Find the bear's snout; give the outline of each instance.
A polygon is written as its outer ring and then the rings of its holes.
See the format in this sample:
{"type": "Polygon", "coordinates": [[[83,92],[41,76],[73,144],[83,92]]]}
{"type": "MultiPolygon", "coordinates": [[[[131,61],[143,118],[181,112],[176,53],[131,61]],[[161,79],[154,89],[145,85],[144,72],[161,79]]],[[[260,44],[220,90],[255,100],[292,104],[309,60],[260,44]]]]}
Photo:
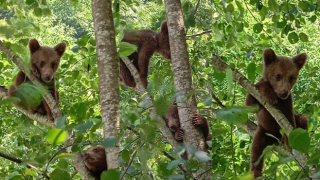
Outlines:
{"type": "Polygon", "coordinates": [[[281,98],[283,100],[287,99],[289,95],[289,92],[287,91],[283,91],[283,92],[279,94],[279,98],[281,98]]]}
{"type": "Polygon", "coordinates": [[[43,81],[47,82],[51,81],[51,76],[49,75],[45,75],[43,81]]]}

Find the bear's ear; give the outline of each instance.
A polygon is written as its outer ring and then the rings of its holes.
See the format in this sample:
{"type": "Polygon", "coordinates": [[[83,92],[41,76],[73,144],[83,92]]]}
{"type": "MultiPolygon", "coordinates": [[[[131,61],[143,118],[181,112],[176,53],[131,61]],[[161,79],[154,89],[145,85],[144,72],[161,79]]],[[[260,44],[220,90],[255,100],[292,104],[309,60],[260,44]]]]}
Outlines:
{"type": "Polygon", "coordinates": [[[66,49],[66,43],[64,42],[62,42],[58,44],[54,47],[54,49],[58,54],[60,57],[63,55],[66,49]]]}
{"type": "Polygon", "coordinates": [[[301,69],[304,65],[307,59],[307,55],[306,53],[303,53],[299,54],[296,56],[292,58],[294,63],[296,64],[299,69],[301,69]]]}
{"type": "Polygon", "coordinates": [[[41,48],[40,44],[39,43],[36,39],[30,39],[29,42],[29,48],[32,55],[34,53],[41,48]]]}
{"type": "Polygon", "coordinates": [[[277,57],[275,53],[271,48],[268,48],[264,50],[263,55],[264,61],[266,66],[267,65],[268,65],[276,61],[277,59],[277,57]]]}
{"type": "Polygon", "coordinates": [[[168,32],[167,21],[163,21],[161,25],[161,29],[160,32],[163,33],[168,34],[168,32]]]}

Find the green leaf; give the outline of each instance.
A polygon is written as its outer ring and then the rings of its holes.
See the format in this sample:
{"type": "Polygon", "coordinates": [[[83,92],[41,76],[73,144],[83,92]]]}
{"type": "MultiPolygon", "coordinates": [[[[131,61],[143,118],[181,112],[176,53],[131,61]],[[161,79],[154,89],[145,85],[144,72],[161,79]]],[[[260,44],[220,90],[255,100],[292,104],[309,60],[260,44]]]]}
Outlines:
{"type": "Polygon", "coordinates": [[[51,144],[55,146],[59,145],[63,143],[67,140],[68,135],[66,134],[68,133],[61,129],[50,129],[47,134],[46,137],[47,141],[51,144]]]}
{"type": "Polygon", "coordinates": [[[70,159],[74,158],[74,155],[70,153],[62,153],[58,155],[54,158],[54,160],[63,159],[70,159]]]}
{"type": "Polygon", "coordinates": [[[314,23],[316,21],[317,17],[318,16],[314,15],[313,16],[309,18],[310,22],[314,23]]]}
{"type": "Polygon", "coordinates": [[[262,31],[263,27],[263,25],[259,23],[258,23],[254,25],[253,28],[254,32],[258,34],[262,31]]]}
{"type": "Polygon", "coordinates": [[[86,122],[87,123],[77,125],[74,129],[80,131],[85,132],[93,126],[93,122],[90,121],[86,122]]]}
{"type": "Polygon", "coordinates": [[[235,124],[237,125],[246,123],[248,119],[248,113],[250,112],[254,112],[256,111],[258,107],[252,106],[254,107],[237,107],[227,108],[220,110],[217,111],[217,118],[227,122],[229,124],[235,124]]]}
{"type": "Polygon", "coordinates": [[[229,128],[213,128],[212,133],[212,137],[217,137],[225,134],[231,131],[230,130],[229,128]]]}
{"type": "Polygon", "coordinates": [[[181,159],[177,159],[170,162],[170,164],[168,164],[167,169],[170,170],[179,165],[180,164],[184,163],[186,161],[184,159],[180,158],[181,159]]]}
{"type": "Polygon", "coordinates": [[[210,156],[207,155],[209,154],[203,151],[198,151],[196,152],[195,153],[195,157],[201,162],[207,162],[211,160],[212,160],[210,156]]]}
{"type": "Polygon", "coordinates": [[[155,140],[156,135],[156,131],[154,127],[148,124],[142,124],[140,127],[141,134],[140,134],[142,141],[143,139],[146,143],[150,142],[154,142],[155,140]]]}
{"type": "Polygon", "coordinates": [[[104,148],[109,148],[114,147],[118,140],[117,137],[113,136],[111,137],[109,137],[103,140],[102,145],[104,148]]]}
{"type": "Polygon", "coordinates": [[[34,177],[37,176],[37,172],[35,170],[31,169],[26,169],[24,170],[25,174],[25,175],[34,176],[34,177]]]}
{"type": "Polygon", "coordinates": [[[157,99],[154,104],[155,110],[158,115],[165,115],[169,108],[170,104],[169,105],[164,97],[161,97],[157,99]]]}
{"type": "Polygon", "coordinates": [[[303,32],[299,34],[299,37],[302,42],[308,42],[308,36],[304,33],[303,32]]]}
{"type": "Polygon", "coordinates": [[[218,80],[219,81],[223,81],[225,79],[226,75],[226,74],[220,71],[215,70],[214,73],[214,78],[218,80]]]}
{"type": "Polygon", "coordinates": [[[312,179],[316,179],[320,178],[320,171],[318,171],[318,172],[312,175],[311,177],[312,179]]]}
{"type": "Polygon", "coordinates": [[[121,42],[119,43],[120,51],[119,49],[120,56],[125,57],[129,56],[130,55],[134,52],[137,51],[137,46],[126,42],[121,42]]]}
{"type": "Polygon", "coordinates": [[[86,35],[83,35],[77,43],[80,47],[82,47],[86,46],[89,39],[89,36],[85,34],[86,35]]]}
{"type": "Polygon", "coordinates": [[[130,151],[126,149],[124,150],[123,150],[121,154],[122,158],[125,162],[129,162],[130,158],[130,151]]]}
{"type": "Polygon", "coordinates": [[[41,103],[43,99],[43,97],[42,95],[44,94],[45,90],[41,90],[41,88],[31,83],[26,82],[26,83],[21,84],[17,89],[15,93],[15,96],[19,98],[21,100],[21,104],[25,107],[30,108],[34,108],[38,107],[41,103]]]}
{"type": "Polygon", "coordinates": [[[302,11],[307,12],[309,11],[309,6],[308,2],[304,1],[299,1],[298,6],[302,11]]]}
{"type": "Polygon", "coordinates": [[[3,105],[14,103],[18,103],[21,102],[19,98],[15,97],[9,97],[5,99],[2,99],[0,102],[0,106],[3,105]]]}
{"type": "Polygon", "coordinates": [[[248,65],[247,69],[248,75],[248,79],[253,82],[254,82],[255,78],[256,66],[254,62],[252,62],[248,65]]]}
{"type": "Polygon", "coordinates": [[[291,44],[293,44],[297,43],[299,39],[298,35],[294,32],[292,32],[288,35],[288,39],[291,44]]]}
{"type": "Polygon", "coordinates": [[[34,0],[26,0],[26,4],[28,5],[32,5],[30,4],[34,3],[34,0]]]}
{"type": "Polygon", "coordinates": [[[57,165],[59,168],[63,169],[67,169],[68,165],[68,164],[67,160],[63,159],[59,160],[59,161],[57,165]]]}
{"type": "Polygon", "coordinates": [[[308,164],[319,164],[320,156],[320,150],[318,150],[314,152],[313,153],[309,159],[308,162],[308,164]]]}
{"type": "Polygon", "coordinates": [[[256,2],[256,6],[259,11],[261,10],[263,6],[262,1],[263,0],[257,0],[256,2]]]}
{"type": "Polygon", "coordinates": [[[34,9],[34,14],[39,17],[42,16],[42,9],[38,7],[34,9]]]}
{"type": "Polygon", "coordinates": [[[65,171],[60,169],[61,168],[57,168],[51,173],[50,174],[50,180],[71,180],[70,175],[68,174],[69,173],[65,171]]]}
{"type": "Polygon", "coordinates": [[[291,132],[289,136],[289,144],[292,148],[297,150],[301,152],[307,152],[308,149],[310,145],[310,140],[309,133],[305,130],[301,128],[297,128],[292,131],[291,132]]]}
{"type": "Polygon", "coordinates": [[[227,5],[226,9],[228,12],[233,12],[234,11],[234,7],[233,4],[228,4],[228,7],[227,5]]]}
{"type": "Polygon", "coordinates": [[[233,73],[231,69],[229,68],[226,69],[226,74],[228,85],[228,96],[230,97],[232,95],[233,89],[233,80],[232,75],[233,73]]]}
{"type": "Polygon", "coordinates": [[[279,10],[278,5],[276,1],[277,0],[269,0],[268,3],[268,5],[271,11],[276,12],[274,13],[279,13],[279,10]]]}
{"type": "Polygon", "coordinates": [[[188,17],[188,21],[187,19],[188,22],[190,27],[195,27],[195,18],[193,14],[190,14],[188,17]]]}
{"type": "Polygon", "coordinates": [[[120,176],[120,175],[119,171],[118,171],[114,169],[109,169],[109,170],[102,172],[101,176],[100,177],[101,180],[113,180],[111,179],[118,180],[120,176]]]}
{"type": "Polygon", "coordinates": [[[65,121],[67,117],[67,115],[62,116],[60,119],[59,119],[56,127],[59,129],[63,128],[65,125],[65,121]]]}

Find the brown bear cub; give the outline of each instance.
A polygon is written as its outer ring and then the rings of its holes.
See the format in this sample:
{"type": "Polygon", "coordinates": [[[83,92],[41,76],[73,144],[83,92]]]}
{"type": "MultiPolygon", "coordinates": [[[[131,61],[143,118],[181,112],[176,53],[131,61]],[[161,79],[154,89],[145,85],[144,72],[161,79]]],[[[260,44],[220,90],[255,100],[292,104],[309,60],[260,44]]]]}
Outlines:
{"type": "MultiPolygon", "coordinates": [[[[148,81],[147,79],[148,75],[149,60],[155,52],[159,53],[165,58],[170,60],[171,56],[168,31],[167,22],[163,20],[160,32],[158,33],[151,30],[125,31],[123,40],[121,41],[136,45],[138,46],[138,51],[131,54],[128,58],[133,61],[133,65],[137,68],[141,80],[145,88],[147,87],[148,81]]],[[[133,77],[123,61],[120,58],[120,80],[125,85],[129,87],[135,87],[136,85],[133,77]]]]}
{"type": "MultiPolygon", "coordinates": [[[[53,48],[45,46],[41,46],[36,39],[31,39],[29,42],[29,46],[31,58],[30,57],[31,65],[31,73],[38,78],[41,83],[48,88],[57,103],[59,102],[59,93],[55,86],[55,73],[59,65],[60,59],[64,53],[66,48],[66,43],[62,42],[58,44],[53,48]]],[[[20,70],[18,73],[13,85],[10,86],[9,91],[9,96],[14,96],[17,88],[23,83],[29,80],[24,73],[20,70]]],[[[36,112],[41,114],[46,115],[49,120],[53,121],[53,116],[51,111],[48,105],[44,99],[43,99],[39,107],[32,110],[32,113],[36,113],[36,112]]]]}
{"type": "Polygon", "coordinates": [[[90,170],[92,174],[95,178],[100,180],[100,176],[103,171],[107,170],[107,166],[105,148],[102,146],[98,145],[89,149],[84,155],[84,159],[86,167],[90,170]]]}
{"type": "MultiPolygon", "coordinates": [[[[166,122],[166,124],[169,128],[174,134],[177,141],[182,141],[183,139],[183,130],[180,126],[180,118],[179,118],[177,105],[175,102],[174,104],[170,106],[168,111],[167,112],[164,116],[164,118],[166,122]]],[[[197,113],[193,115],[192,120],[192,124],[195,126],[200,128],[207,142],[212,140],[212,137],[209,131],[209,124],[205,117],[201,116],[197,113]]]]}
{"type": "MultiPolygon", "coordinates": [[[[263,74],[261,79],[255,85],[261,94],[261,95],[266,101],[275,106],[283,113],[294,128],[299,127],[308,130],[308,122],[307,117],[303,114],[294,115],[291,90],[298,78],[299,72],[304,65],[307,59],[305,52],[291,58],[283,56],[277,56],[272,49],[266,49],[263,54],[264,64],[263,74]]],[[[255,113],[258,121],[258,127],[254,136],[252,145],[250,165],[255,177],[262,177],[263,159],[256,165],[255,164],[262,154],[267,145],[277,144],[277,140],[276,139],[266,135],[266,133],[269,133],[281,140],[280,128],[281,128],[276,121],[270,114],[251,94],[247,94],[245,104],[248,106],[259,104],[259,110],[255,113]]],[[[283,139],[286,146],[289,147],[286,134],[283,139]]]]}

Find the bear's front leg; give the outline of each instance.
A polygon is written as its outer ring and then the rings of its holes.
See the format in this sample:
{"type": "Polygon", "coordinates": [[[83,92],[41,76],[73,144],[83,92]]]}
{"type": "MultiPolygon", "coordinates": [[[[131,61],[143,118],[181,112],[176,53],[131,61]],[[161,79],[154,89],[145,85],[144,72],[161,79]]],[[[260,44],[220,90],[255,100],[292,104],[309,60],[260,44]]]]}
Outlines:
{"type": "Polygon", "coordinates": [[[183,136],[184,134],[183,129],[179,127],[175,132],[175,139],[178,141],[182,141],[183,140],[183,136]]]}
{"type": "Polygon", "coordinates": [[[212,138],[211,134],[209,134],[209,124],[206,118],[202,116],[197,113],[195,113],[192,117],[192,122],[191,122],[195,127],[199,127],[201,130],[203,134],[205,139],[207,140],[205,141],[209,141],[213,139],[212,138]]]}
{"type": "Polygon", "coordinates": [[[45,108],[48,120],[53,121],[54,121],[53,115],[51,110],[49,106],[45,100],[43,99],[42,103],[43,102],[44,109],[45,108]]]}
{"type": "Polygon", "coordinates": [[[263,99],[270,103],[270,104],[274,105],[278,103],[278,97],[268,82],[261,81],[259,82],[255,85],[259,91],[263,99]]]}

